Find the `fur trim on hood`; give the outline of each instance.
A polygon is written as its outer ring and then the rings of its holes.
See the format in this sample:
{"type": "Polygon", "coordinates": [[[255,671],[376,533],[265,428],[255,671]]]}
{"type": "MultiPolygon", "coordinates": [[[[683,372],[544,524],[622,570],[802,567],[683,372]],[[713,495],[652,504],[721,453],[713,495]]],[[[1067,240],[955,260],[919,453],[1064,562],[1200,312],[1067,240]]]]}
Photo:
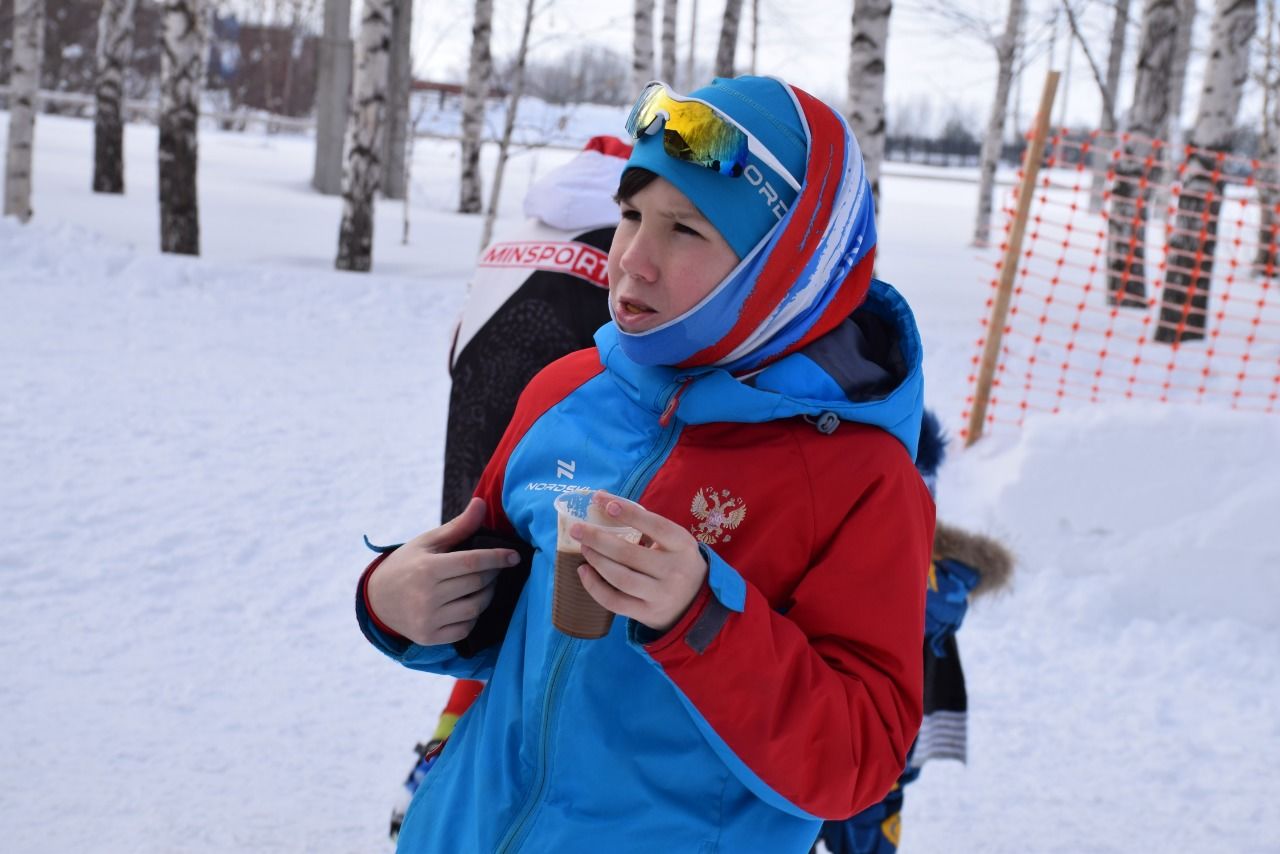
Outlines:
{"type": "Polygon", "coordinates": [[[936,525],[933,549],[934,559],[953,559],[965,564],[978,572],[980,579],[971,596],[977,597],[1006,588],[1010,582],[1015,564],[1015,557],[1004,544],[988,536],[970,532],[947,524],[939,520],[936,525]]]}

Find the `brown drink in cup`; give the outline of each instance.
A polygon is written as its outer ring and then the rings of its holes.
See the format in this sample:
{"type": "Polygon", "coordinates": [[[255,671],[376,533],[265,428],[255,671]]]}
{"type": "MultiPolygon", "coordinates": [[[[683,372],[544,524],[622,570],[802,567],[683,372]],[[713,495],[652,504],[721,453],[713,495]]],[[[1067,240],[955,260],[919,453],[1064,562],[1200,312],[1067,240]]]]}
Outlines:
{"type": "Polygon", "coordinates": [[[584,563],[580,543],[569,534],[570,527],[577,521],[602,527],[633,543],[639,542],[642,534],[632,527],[613,524],[591,500],[591,491],[564,493],[553,502],[557,513],[557,545],[554,575],[552,614],[553,625],[562,632],[575,638],[594,639],[602,637],[608,633],[615,615],[595,601],[583,586],[577,568],[584,563]]]}

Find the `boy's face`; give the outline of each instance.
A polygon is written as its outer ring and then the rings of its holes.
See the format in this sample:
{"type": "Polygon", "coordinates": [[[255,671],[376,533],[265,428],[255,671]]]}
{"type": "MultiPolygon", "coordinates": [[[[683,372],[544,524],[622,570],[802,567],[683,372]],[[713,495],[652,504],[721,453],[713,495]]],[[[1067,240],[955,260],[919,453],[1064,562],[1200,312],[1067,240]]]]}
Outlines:
{"type": "Polygon", "coordinates": [[[608,271],[611,306],[616,323],[624,332],[637,333],[656,328],[678,317],[701,302],[740,262],[734,250],[685,195],[664,178],[658,177],[631,198],[620,200],[621,219],[609,253],[608,271]]]}

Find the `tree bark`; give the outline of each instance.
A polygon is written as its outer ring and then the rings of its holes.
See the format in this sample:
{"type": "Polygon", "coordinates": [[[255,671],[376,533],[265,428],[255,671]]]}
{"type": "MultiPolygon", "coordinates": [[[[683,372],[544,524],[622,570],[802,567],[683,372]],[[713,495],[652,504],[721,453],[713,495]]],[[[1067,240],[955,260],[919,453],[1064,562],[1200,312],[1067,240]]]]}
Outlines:
{"type": "Polygon", "coordinates": [[[492,236],[494,222],[497,215],[503,179],[519,103],[524,91],[526,61],[530,36],[534,13],[534,0],[527,0],[523,27],[511,83],[512,89],[508,101],[502,136],[499,145],[498,158],[490,194],[490,199],[480,242],[480,250],[488,245],[492,236]]]}
{"type": "Polygon", "coordinates": [[[324,0],[324,34],[319,46],[317,76],[315,153],[312,186],[327,196],[341,193],[343,176],[343,150],[349,111],[353,64],[353,48],[350,36],[350,0],[324,0]]]}
{"type": "Polygon", "coordinates": [[[1128,124],[1128,141],[1123,144],[1122,156],[1116,165],[1108,223],[1108,260],[1107,303],[1141,308],[1146,306],[1145,262],[1146,225],[1150,198],[1149,182],[1159,170],[1152,165],[1159,156],[1155,141],[1167,118],[1169,106],[1168,88],[1179,19],[1178,0],[1146,0],[1143,11],[1133,98],[1128,124]]]}
{"type": "Polygon", "coordinates": [[[412,0],[393,0],[388,80],[386,145],[383,160],[382,192],[386,198],[401,200],[405,197],[406,170],[405,166],[406,136],[409,131],[409,105],[412,83],[411,43],[412,21],[412,0]]]}
{"type": "Polygon", "coordinates": [[[719,77],[732,78],[734,74],[734,65],[742,3],[742,0],[726,0],[726,4],[719,39],[714,71],[715,75],[719,77]]]}
{"type": "Polygon", "coordinates": [[[99,17],[96,59],[94,137],[94,169],[92,187],[94,192],[120,194],[124,192],[123,142],[123,113],[122,108],[124,75],[132,49],[133,23],[136,0],[105,0],[99,17]]]}
{"type": "Polygon", "coordinates": [[[461,155],[462,153],[459,213],[479,213],[482,209],[482,186],[479,161],[482,146],[488,88],[492,72],[492,60],[490,47],[493,7],[493,0],[475,0],[469,70],[463,102],[461,155]]]}
{"type": "Polygon", "coordinates": [[[995,178],[1001,149],[1015,62],[1025,5],[1024,0],[1009,0],[1005,29],[995,44],[995,51],[998,65],[997,84],[980,153],[980,175],[977,210],[973,240],[974,245],[985,246],[989,243],[995,178]]]}
{"type": "Polygon", "coordinates": [[[392,0],[364,0],[361,27],[356,48],[356,71],[352,108],[348,124],[343,195],[344,203],[336,262],[337,269],[365,272],[371,268],[375,200],[383,173],[381,157],[385,149],[386,93],[391,34],[392,0]]]}
{"type": "Polygon", "coordinates": [[[170,253],[198,255],[200,248],[197,183],[199,102],[204,73],[207,41],[208,12],[203,0],[166,0],[163,9],[161,80],[161,106],[159,124],[159,186],[161,250],[170,253]]]}
{"type": "MultiPolygon", "coordinates": [[[[1196,14],[1196,0],[1178,0],[1179,20],[1174,49],[1170,79],[1168,83],[1169,113],[1157,136],[1169,143],[1159,151],[1159,158],[1161,174],[1167,174],[1171,163],[1181,162],[1184,155],[1185,135],[1182,118],[1182,112],[1187,82],[1187,74],[1196,14]]],[[[1154,208],[1164,210],[1169,205],[1170,182],[1161,181],[1156,188],[1154,208]]]]}
{"type": "Polygon", "coordinates": [[[1090,212],[1097,213],[1102,209],[1106,174],[1111,152],[1114,148],[1114,134],[1118,127],[1117,105],[1119,79],[1126,47],[1126,37],[1129,18],[1130,0],[1116,0],[1110,40],[1105,80],[1102,93],[1103,103],[1100,120],[1101,134],[1095,147],[1094,163],[1098,164],[1093,171],[1090,199],[1090,212]]]}
{"type": "Polygon", "coordinates": [[[1257,180],[1260,209],[1260,222],[1257,239],[1258,246],[1252,263],[1255,274],[1268,278],[1276,277],[1280,265],[1277,243],[1280,237],[1280,172],[1280,76],[1277,77],[1276,2],[1269,2],[1266,7],[1264,49],[1265,53],[1262,82],[1263,94],[1263,129],[1259,158],[1262,164],[1257,180]]]}
{"type": "Polygon", "coordinates": [[[692,0],[690,17],[689,40],[682,88],[687,92],[697,87],[698,81],[695,81],[696,70],[695,65],[695,52],[698,18],[698,0],[692,0]]]}
{"type": "Polygon", "coordinates": [[[661,42],[661,79],[673,85],[677,83],[676,79],[677,69],[677,24],[678,0],[664,0],[661,42]]]}
{"type": "Polygon", "coordinates": [[[14,216],[21,222],[28,222],[33,213],[31,202],[32,180],[32,158],[40,73],[43,54],[43,37],[45,21],[45,0],[15,0],[13,8],[13,48],[10,81],[9,125],[5,167],[4,216],[14,216]]]}
{"type": "Polygon", "coordinates": [[[848,119],[862,152],[867,176],[872,189],[875,211],[879,211],[880,192],[879,181],[885,146],[885,105],[884,98],[887,42],[892,4],[891,0],[855,0],[853,7],[851,41],[847,79],[848,85],[848,119]]]}
{"type": "Polygon", "coordinates": [[[1157,341],[1174,343],[1206,337],[1208,302],[1217,239],[1218,221],[1225,182],[1217,155],[1230,151],[1232,136],[1249,68],[1249,53],[1257,22],[1257,0],[1216,0],[1210,47],[1195,123],[1191,131],[1174,229],[1170,238],[1159,321],[1154,335],[1157,341]]]}
{"type": "Polygon", "coordinates": [[[644,85],[654,79],[654,46],[653,17],[655,6],[655,0],[634,0],[633,13],[632,90],[638,94],[644,85]]]}

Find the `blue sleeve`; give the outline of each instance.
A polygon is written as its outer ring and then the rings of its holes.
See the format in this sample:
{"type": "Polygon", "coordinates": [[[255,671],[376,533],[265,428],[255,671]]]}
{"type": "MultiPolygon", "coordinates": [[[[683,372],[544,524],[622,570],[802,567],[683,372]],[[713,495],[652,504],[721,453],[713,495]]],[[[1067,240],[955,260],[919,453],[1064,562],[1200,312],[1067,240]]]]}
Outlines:
{"type": "Polygon", "coordinates": [[[394,660],[411,669],[469,679],[486,680],[491,676],[499,647],[495,646],[485,649],[470,657],[463,657],[452,643],[426,646],[415,644],[403,638],[392,636],[379,629],[371,615],[364,593],[367,576],[377,565],[376,560],[361,576],[356,588],[355,607],[357,622],[366,639],[377,649],[394,660]]]}

